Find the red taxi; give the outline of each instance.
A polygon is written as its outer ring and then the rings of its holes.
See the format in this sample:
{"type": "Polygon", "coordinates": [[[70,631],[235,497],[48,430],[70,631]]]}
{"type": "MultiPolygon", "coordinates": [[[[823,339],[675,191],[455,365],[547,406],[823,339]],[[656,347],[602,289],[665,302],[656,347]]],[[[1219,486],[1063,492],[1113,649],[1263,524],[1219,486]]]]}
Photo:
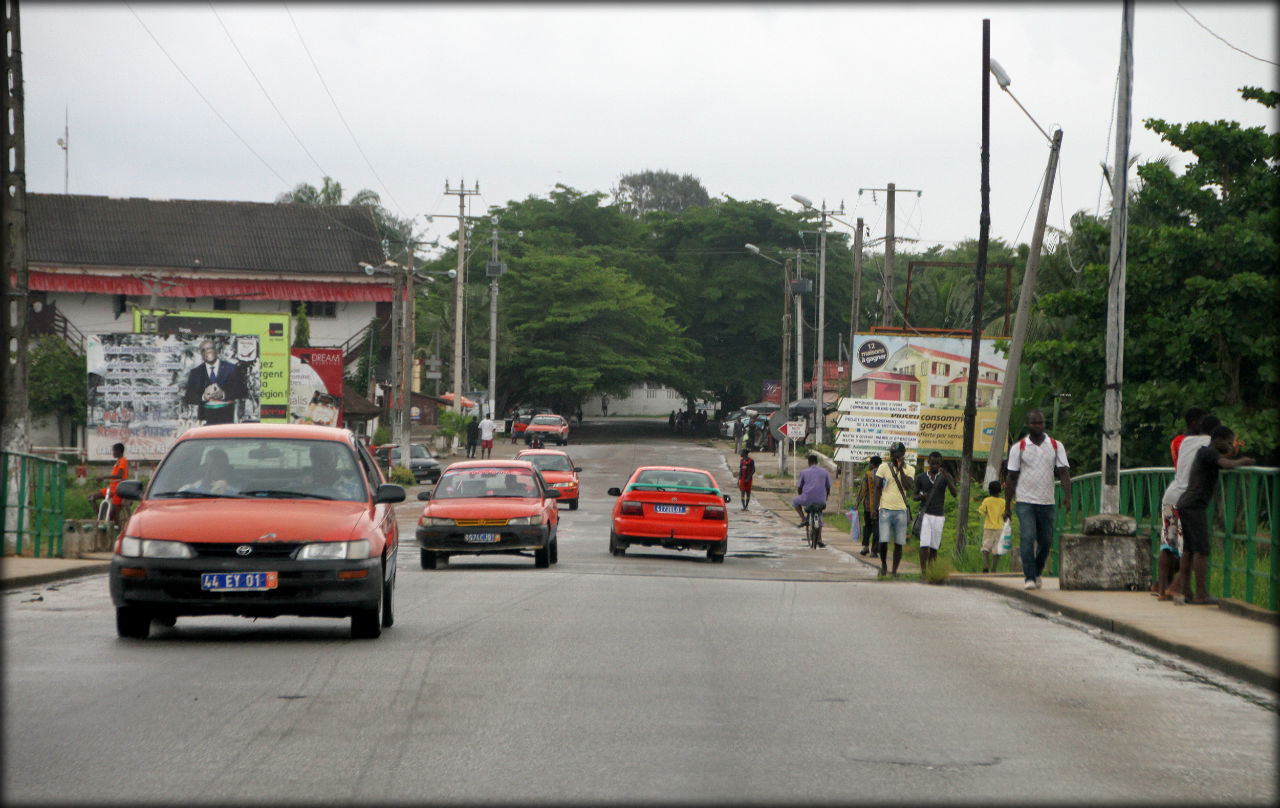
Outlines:
{"type": "Polygon", "coordinates": [[[445,469],[433,491],[420,492],[418,498],[427,502],[419,519],[416,534],[420,547],[422,569],[435,569],[438,562],[460,554],[533,554],[536,567],[545,568],[557,562],[558,491],[549,487],[541,474],[532,463],[522,460],[474,460],[453,463],[445,469]]]}
{"type": "Polygon", "coordinates": [[[579,474],[583,469],[575,466],[568,454],[563,451],[548,449],[526,449],[516,452],[515,459],[531,462],[542,474],[549,487],[559,492],[559,501],[567,501],[571,510],[577,510],[579,505],[579,474]]]}
{"type": "Polygon", "coordinates": [[[569,423],[562,415],[548,414],[535,414],[523,434],[526,444],[532,443],[536,435],[544,444],[553,442],[562,446],[568,443],[569,435],[569,423]]]}
{"type": "Polygon", "coordinates": [[[710,562],[723,562],[727,549],[727,507],[731,497],[720,492],[711,474],[703,469],[672,466],[644,466],[636,469],[624,489],[612,488],[607,493],[618,498],[613,509],[610,537],[610,553],[621,557],[629,545],[659,546],[669,549],[705,550],[710,562]]]}
{"type": "Polygon", "coordinates": [[[297,424],[228,424],[192,428],[181,435],[165,455],[145,491],[138,480],[124,480],[116,487],[119,497],[140,501],[114,546],[108,582],[120,637],[146,639],[153,622],[172,627],[180,615],[233,615],[257,618],[284,615],[350,617],[353,637],[375,638],[393,622],[392,605],[399,534],[393,504],[406,498],[403,487],[386,483],[373,457],[347,429],[297,424]]]}

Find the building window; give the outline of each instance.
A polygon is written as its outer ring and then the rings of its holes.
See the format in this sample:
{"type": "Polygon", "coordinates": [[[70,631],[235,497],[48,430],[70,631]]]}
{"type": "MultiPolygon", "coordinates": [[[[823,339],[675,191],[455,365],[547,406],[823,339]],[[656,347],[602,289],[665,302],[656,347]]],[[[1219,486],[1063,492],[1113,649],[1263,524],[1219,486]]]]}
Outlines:
{"type": "MultiPolygon", "coordinates": [[[[305,305],[308,318],[313,318],[331,319],[337,317],[336,301],[305,301],[305,305]]],[[[290,308],[291,315],[298,316],[304,301],[291,301],[290,308]]]]}
{"type": "Polygon", "coordinates": [[[235,299],[227,299],[213,298],[213,310],[218,311],[240,311],[240,301],[235,299]]]}

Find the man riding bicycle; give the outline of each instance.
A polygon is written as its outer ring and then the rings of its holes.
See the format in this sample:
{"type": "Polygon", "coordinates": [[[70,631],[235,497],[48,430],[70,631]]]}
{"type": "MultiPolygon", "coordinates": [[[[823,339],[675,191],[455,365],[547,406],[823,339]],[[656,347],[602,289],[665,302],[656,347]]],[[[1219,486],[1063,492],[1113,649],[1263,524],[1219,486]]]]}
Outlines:
{"type": "MultiPolygon", "coordinates": [[[[793,498],[792,503],[801,519],[799,527],[804,528],[807,524],[806,506],[818,506],[820,511],[825,509],[827,497],[831,488],[830,474],[820,465],[818,455],[811,453],[808,457],[808,467],[798,474],[798,496],[793,498]]],[[[826,546],[819,538],[818,546],[826,546]]]]}

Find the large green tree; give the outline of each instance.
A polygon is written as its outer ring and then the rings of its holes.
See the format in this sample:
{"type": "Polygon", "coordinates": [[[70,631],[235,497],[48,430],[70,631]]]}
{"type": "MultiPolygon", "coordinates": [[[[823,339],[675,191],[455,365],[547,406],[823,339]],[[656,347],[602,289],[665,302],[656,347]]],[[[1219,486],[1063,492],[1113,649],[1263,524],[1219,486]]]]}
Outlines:
{"type": "Polygon", "coordinates": [[[638,218],[655,211],[680,213],[694,207],[711,205],[711,199],[701,181],[691,174],[678,175],[672,172],[660,170],[647,170],[623,175],[612,190],[614,202],[626,214],[638,218]]]}
{"type": "MultiPolygon", "coordinates": [[[[1130,204],[1127,265],[1123,396],[1124,466],[1168,465],[1168,440],[1181,426],[1181,412],[1193,404],[1208,408],[1239,433],[1251,451],[1267,462],[1275,462],[1280,441],[1280,413],[1277,409],[1277,331],[1275,313],[1280,293],[1280,253],[1276,238],[1280,228],[1280,135],[1226,121],[1173,124],[1149,118],[1144,125],[1189,157],[1185,169],[1178,174],[1167,161],[1148,162],[1138,167],[1139,186],[1130,204]]],[[[1076,215],[1077,238],[1067,241],[1084,282],[1044,296],[1043,311],[1059,325],[1056,336],[1028,344],[1026,357],[1060,390],[1073,396],[1058,435],[1077,447],[1076,455],[1088,469],[1097,468],[1102,415],[1108,273],[1105,223],[1076,215]]],[[[1274,109],[1278,94],[1245,87],[1241,95],[1274,109]]]]}

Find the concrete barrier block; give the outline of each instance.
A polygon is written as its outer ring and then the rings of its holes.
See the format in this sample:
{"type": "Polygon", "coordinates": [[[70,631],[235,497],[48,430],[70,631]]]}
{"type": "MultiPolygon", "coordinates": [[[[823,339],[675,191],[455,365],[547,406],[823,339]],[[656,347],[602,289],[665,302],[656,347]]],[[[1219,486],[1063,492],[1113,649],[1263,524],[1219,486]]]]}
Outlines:
{"type": "Polygon", "coordinates": [[[1094,536],[1132,536],[1136,534],[1137,528],[1136,518],[1130,516],[1117,514],[1097,514],[1085,517],[1083,525],[1083,531],[1085,535],[1094,536]]]}
{"type": "Polygon", "coordinates": [[[1150,542],[1135,535],[1098,535],[1064,534],[1060,536],[1060,564],[1059,587],[1064,590],[1144,590],[1148,588],[1151,574],[1150,542]]]}

